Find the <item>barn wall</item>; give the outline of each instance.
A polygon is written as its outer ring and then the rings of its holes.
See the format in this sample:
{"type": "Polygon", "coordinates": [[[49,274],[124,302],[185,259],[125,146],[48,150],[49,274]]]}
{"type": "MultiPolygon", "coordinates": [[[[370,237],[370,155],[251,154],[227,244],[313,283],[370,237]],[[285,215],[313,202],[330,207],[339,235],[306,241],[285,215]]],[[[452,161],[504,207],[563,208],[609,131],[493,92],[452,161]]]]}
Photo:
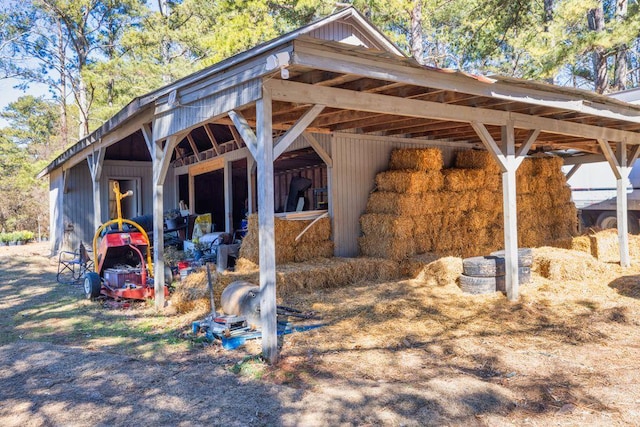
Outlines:
{"type": "MultiPolygon", "coordinates": [[[[333,232],[336,256],[350,257],[359,255],[358,238],[361,234],[359,218],[365,211],[369,194],[374,188],[376,174],[387,169],[391,151],[395,148],[416,148],[422,146],[412,142],[402,142],[397,139],[389,140],[382,137],[369,137],[365,135],[347,134],[335,134],[332,143],[333,173],[332,193],[333,205],[333,232]]],[[[430,142],[429,147],[438,147],[443,153],[444,167],[450,166],[455,157],[456,148],[436,145],[430,142]]]]}
{"type": "Polygon", "coordinates": [[[329,23],[308,33],[309,36],[320,39],[340,42],[353,45],[381,49],[383,48],[377,43],[369,38],[361,31],[352,25],[345,22],[338,21],[329,23]]]}
{"type": "Polygon", "coordinates": [[[64,182],[62,168],[55,169],[57,170],[52,171],[49,177],[49,205],[50,213],[49,218],[50,222],[49,229],[50,249],[52,254],[56,253],[62,248],[63,242],[63,216],[62,212],[63,208],[63,188],[64,182]]]}
{"type": "MultiPolygon", "coordinates": [[[[153,210],[153,168],[151,162],[105,161],[101,181],[101,190],[102,218],[103,222],[108,220],[108,192],[113,190],[108,188],[108,183],[109,179],[130,178],[140,178],[141,184],[141,193],[140,197],[142,210],[141,214],[152,214],[153,210]]],[[[164,202],[163,209],[164,211],[178,207],[177,194],[177,178],[175,177],[173,168],[169,168],[164,185],[164,202]]]]}
{"type": "Polygon", "coordinates": [[[81,241],[85,243],[92,243],[94,233],[93,202],[93,188],[91,175],[86,161],[80,163],[67,171],[67,179],[66,190],[63,195],[63,222],[62,227],[63,231],[62,246],[65,249],[76,249],[81,241]]]}

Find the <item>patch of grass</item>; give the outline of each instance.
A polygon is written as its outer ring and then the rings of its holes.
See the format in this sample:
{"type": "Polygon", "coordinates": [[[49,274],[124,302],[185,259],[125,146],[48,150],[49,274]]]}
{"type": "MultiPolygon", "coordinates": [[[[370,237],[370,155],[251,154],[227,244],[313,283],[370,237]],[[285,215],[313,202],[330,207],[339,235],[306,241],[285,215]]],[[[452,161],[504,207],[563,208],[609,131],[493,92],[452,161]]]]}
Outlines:
{"type": "Polygon", "coordinates": [[[268,368],[267,364],[261,355],[256,355],[254,356],[247,356],[241,361],[234,364],[229,370],[233,373],[254,380],[259,380],[263,378],[267,372],[268,368]]]}

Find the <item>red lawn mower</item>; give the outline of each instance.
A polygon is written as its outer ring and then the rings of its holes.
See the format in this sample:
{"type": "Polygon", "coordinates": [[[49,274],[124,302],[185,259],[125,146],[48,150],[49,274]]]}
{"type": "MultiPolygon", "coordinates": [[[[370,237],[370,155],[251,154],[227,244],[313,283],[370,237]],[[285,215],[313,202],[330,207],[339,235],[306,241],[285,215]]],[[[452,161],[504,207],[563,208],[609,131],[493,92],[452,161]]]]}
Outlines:
{"type": "MultiPolygon", "coordinates": [[[[120,191],[119,184],[115,181],[113,190],[116,196],[117,218],[106,222],[99,227],[94,236],[93,243],[93,251],[95,255],[95,271],[87,273],[84,280],[84,286],[86,298],[93,299],[103,295],[117,300],[124,299],[144,300],[154,298],[153,267],[151,259],[150,241],[146,231],[136,222],[122,218],[121,209],[121,200],[134,194],[131,190],[123,194],[120,191]],[[123,224],[128,225],[130,229],[124,230],[123,224]],[[113,228],[117,223],[117,228],[113,228]]],[[[168,287],[164,286],[165,297],[169,295],[168,287]]]]}

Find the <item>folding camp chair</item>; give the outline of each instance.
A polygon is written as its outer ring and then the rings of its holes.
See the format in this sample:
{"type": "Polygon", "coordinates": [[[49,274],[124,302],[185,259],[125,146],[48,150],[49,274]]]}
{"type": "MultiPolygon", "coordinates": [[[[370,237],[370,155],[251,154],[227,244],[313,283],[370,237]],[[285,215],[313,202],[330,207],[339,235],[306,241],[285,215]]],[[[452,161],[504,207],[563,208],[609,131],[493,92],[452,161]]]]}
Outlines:
{"type": "Polygon", "coordinates": [[[60,251],[59,258],[58,270],[56,278],[59,283],[68,284],[77,284],[81,282],[85,274],[93,270],[94,264],[90,256],[89,252],[81,241],[78,250],[74,252],[66,251],[60,251]]]}

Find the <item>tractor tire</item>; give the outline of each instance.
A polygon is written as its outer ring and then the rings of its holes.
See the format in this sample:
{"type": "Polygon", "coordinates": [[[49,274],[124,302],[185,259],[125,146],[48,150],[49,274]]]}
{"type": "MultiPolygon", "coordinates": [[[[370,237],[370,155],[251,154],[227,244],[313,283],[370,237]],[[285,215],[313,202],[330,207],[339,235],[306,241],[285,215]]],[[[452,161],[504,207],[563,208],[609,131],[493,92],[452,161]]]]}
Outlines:
{"type": "Polygon", "coordinates": [[[480,277],[490,277],[501,276],[505,274],[505,263],[504,258],[493,256],[479,256],[475,257],[467,258],[463,260],[463,274],[467,276],[480,277]]]}
{"type": "MultiPolygon", "coordinates": [[[[602,212],[598,217],[596,221],[596,225],[602,229],[617,228],[617,214],[614,212],[602,212]]],[[[640,231],[640,225],[638,221],[638,217],[634,213],[630,212],[628,214],[628,232],[632,234],[638,234],[640,231]]]]}
{"type": "Polygon", "coordinates": [[[90,272],[85,275],[84,281],[84,285],[85,295],[87,299],[93,299],[97,298],[100,294],[102,285],[100,276],[94,272],[90,272]]]}
{"type": "MultiPolygon", "coordinates": [[[[518,267],[531,267],[533,262],[533,252],[531,248],[518,248],[518,267]]],[[[490,255],[501,258],[504,260],[505,256],[505,250],[501,250],[499,251],[491,252],[490,255]]]]}
{"type": "Polygon", "coordinates": [[[471,294],[485,294],[494,293],[499,288],[504,288],[504,276],[490,277],[475,277],[462,274],[459,278],[460,287],[463,292],[471,294]]]}
{"type": "MultiPolygon", "coordinates": [[[[518,267],[518,281],[519,285],[527,284],[531,282],[531,267],[518,267]]],[[[496,281],[496,290],[505,293],[506,291],[506,276],[500,281],[496,281]]]]}

